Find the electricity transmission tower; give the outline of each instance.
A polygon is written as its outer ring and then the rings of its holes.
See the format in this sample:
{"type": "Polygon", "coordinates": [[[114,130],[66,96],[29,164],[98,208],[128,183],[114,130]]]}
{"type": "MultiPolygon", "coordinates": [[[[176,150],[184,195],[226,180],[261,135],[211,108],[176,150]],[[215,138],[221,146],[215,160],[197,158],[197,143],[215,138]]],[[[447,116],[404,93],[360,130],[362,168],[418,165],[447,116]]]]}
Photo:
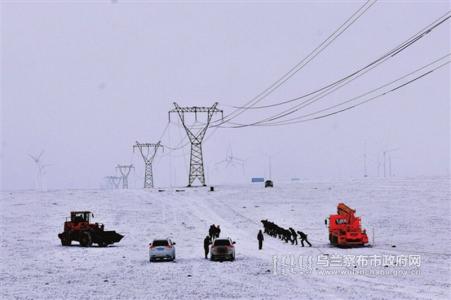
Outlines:
{"type": "Polygon", "coordinates": [[[109,176],[105,177],[110,187],[114,189],[118,189],[121,181],[122,177],[116,176],[109,176]]]}
{"type": "Polygon", "coordinates": [[[124,189],[128,189],[128,177],[130,173],[132,168],[134,168],[134,166],[132,165],[117,165],[116,169],[119,169],[120,173],[122,177],[122,188],[124,189]]]}
{"type": "Polygon", "coordinates": [[[191,144],[190,165],[188,187],[191,187],[193,182],[198,179],[203,186],[206,186],[202,149],[202,143],[212,118],[215,113],[220,113],[223,118],[223,111],[217,108],[218,102],[214,103],[211,107],[199,107],[195,106],[191,107],[181,107],[176,103],[174,102],[175,108],[169,112],[169,122],[170,120],[171,113],[177,113],[186,132],[191,144]],[[194,113],[195,122],[197,122],[197,115],[200,113],[207,113],[207,118],[206,123],[201,127],[197,133],[194,133],[185,122],[185,113],[194,113]]]}
{"type": "Polygon", "coordinates": [[[153,178],[152,163],[157,152],[159,147],[162,147],[164,152],[164,149],[159,140],[159,142],[155,144],[151,143],[139,143],[137,140],[136,145],[133,146],[133,151],[137,148],[138,148],[144,160],[145,164],[144,188],[152,188],[154,187],[153,178]]]}

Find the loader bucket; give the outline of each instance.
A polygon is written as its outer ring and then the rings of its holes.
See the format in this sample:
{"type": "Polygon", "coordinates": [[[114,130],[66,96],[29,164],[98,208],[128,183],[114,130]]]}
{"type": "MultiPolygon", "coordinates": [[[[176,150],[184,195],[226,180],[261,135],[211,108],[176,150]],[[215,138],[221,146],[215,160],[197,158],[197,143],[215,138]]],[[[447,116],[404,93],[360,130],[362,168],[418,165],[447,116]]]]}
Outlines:
{"type": "Polygon", "coordinates": [[[104,233],[107,240],[110,241],[111,241],[111,243],[119,242],[124,236],[115,232],[116,231],[105,231],[104,233]]]}
{"type": "Polygon", "coordinates": [[[103,231],[98,233],[100,241],[101,240],[107,244],[111,244],[119,242],[124,236],[114,231],[103,231]]]}

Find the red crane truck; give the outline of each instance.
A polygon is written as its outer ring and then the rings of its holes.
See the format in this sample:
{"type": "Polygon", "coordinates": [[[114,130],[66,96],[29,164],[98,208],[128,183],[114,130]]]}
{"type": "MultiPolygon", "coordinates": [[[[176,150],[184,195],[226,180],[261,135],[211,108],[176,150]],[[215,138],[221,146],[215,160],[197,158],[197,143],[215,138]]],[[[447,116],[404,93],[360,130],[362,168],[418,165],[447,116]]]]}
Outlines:
{"type": "Polygon", "coordinates": [[[356,216],[355,217],[356,210],[352,209],[343,203],[339,203],[337,209],[337,214],[331,215],[329,217],[329,239],[331,244],[335,246],[342,247],[348,247],[363,246],[368,243],[368,237],[364,228],[362,231],[361,224],[361,218],[356,216]]]}

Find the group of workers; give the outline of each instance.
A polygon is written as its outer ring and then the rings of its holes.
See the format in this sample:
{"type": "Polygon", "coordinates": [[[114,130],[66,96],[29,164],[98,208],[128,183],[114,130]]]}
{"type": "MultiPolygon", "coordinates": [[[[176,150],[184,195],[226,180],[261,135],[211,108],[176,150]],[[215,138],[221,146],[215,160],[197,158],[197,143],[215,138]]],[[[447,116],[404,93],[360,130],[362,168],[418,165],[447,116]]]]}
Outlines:
{"type": "MultiPolygon", "coordinates": [[[[273,222],[269,221],[267,220],[261,220],[262,225],[263,223],[264,233],[265,233],[273,237],[276,237],[286,242],[286,243],[291,242],[294,246],[294,244],[298,245],[298,237],[299,237],[302,247],[304,247],[304,242],[306,242],[311,248],[312,244],[308,240],[306,234],[301,231],[297,231],[291,227],[287,229],[279,226],[273,222]]],[[[262,231],[260,230],[257,236],[259,243],[259,249],[262,249],[263,240],[264,240],[262,231]]]]}
{"type": "MultiPolygon", "coordinates": [[[[290,242],[294,245],[298,245],[298,236],[302,247],[304,247],[304,242],[306,242],[311,248],[312,244],[308,240],[306,234],[301,231],[297,231],[291,227],[287,229],[281,227],[270,221],[266,220],[261,220],[262,225],[263,223],[264,233],[265,233],[273,237],[279,238],[287,243],[290,242]]],[[[207,259],[209,252],[209,248],[215,239],[219,237],[221,230],[219,225],[212,224],[209,229],[208,235],[204,239],[204,247],[205,259],[207,259]]],[[[264,235],[260,229],[257,235],[258,245],[259,250],[262,250],[263,247],[264,235]]]]}

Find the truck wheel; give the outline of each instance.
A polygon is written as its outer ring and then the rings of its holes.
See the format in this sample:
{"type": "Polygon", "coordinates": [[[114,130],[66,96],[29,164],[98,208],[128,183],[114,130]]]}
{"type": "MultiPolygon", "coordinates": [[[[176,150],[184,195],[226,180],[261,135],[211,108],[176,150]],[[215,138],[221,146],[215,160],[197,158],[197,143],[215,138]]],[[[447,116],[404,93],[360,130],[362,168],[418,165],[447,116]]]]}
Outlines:
{"type": "Polygon", "coordinates": [[[68,233],[66,233],[62,236],[61,241],[62,246],[70,246],[71,244],[70,234],[68,233]]]}
{"type": "Polygon", "coordinates": [[[88,247],[92,246],[92,241],[91,236],[89,232],[84,232],[81,234],[80,241],[80,245],[83,247],[88,247]]]}
{"type": "Polygon", "coordinates": [[[339,245],[338,244],[338,237],[337,236],[333,236],[332,239],[333,244],[339,245]]]}
{"type": "Polygon", "coordinates": [[[107,243],[106,243],[102,241],[103,242],[99,242],[98,245],[100,247],[107,247],[107,243]]]}

